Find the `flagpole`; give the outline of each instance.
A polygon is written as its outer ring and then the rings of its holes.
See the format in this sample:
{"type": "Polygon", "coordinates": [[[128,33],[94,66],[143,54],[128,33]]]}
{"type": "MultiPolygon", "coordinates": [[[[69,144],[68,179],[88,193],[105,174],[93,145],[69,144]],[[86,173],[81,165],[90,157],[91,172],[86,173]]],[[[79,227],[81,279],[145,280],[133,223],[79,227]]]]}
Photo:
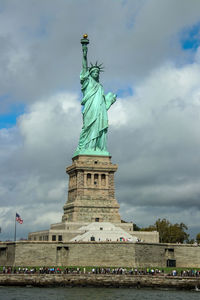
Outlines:
{"type": "Polygon", "coordinates": [[[15,214],[15,230],[14,237],[14,241],[16,241],[16,212],[15,214]]]}

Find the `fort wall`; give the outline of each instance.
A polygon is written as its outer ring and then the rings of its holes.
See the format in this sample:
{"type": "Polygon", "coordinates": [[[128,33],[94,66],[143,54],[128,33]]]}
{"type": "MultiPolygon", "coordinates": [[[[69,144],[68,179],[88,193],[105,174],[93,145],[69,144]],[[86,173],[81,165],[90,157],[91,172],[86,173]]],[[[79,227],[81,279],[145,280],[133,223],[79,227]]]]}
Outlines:
{"type": "Polygon", "coordinates": [[[200,246],[191,245],[140,243],[116,242],[69,242],[71,243],[45,242],[20,241],[15,243],[0,243],[0,265],[15,266],[87,266],[118,267],[135,267],[139,268],[154,267],[166,267],[169,261],[174,262],[176,267],[185,267],[200,268],[200,246]]]}

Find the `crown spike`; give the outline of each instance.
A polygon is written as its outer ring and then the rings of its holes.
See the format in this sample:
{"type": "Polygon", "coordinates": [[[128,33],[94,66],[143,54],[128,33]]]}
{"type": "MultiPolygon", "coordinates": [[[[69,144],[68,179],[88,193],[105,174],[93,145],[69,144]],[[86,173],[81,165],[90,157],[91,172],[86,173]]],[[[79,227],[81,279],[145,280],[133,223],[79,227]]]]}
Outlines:
{"type": "Polygon", "coordinates": [[[98,68],[99,72],[104,72],[103,68],[104,69],[105,68],[101,66],[104,65],[102,63],[98,65],[98,61],[96,61],[95,64],[93,64],[90,62],[89,72],[90,72],[93,70],[91,69],[98,68]]]}

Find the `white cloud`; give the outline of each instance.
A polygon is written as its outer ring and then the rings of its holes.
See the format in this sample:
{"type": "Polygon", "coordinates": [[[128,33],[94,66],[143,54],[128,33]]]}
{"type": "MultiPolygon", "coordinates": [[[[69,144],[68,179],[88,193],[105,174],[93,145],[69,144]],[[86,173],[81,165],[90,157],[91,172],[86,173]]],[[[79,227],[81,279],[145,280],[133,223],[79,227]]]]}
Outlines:
{"type": "MultiPolygon", "coordinates": [[[[199,63],[195,62],[178,68],[172,63],[167,63],[155,70],[139,84],[134,86],[135,94],[127,99],[119,99],[124,121],[121,126],[114,125],[121,123],[121,116],[115,107],[110,115],[111,121],[110,146],[115,162],[119,163],[119,169],[116,179],[117,194],[121,203],[122,213],[130,220],[136,221],[141,225],[148,222],[153,224],[157,217],[166,217],[175,222],[180,219],[183,211],[184,220],[190,227],[191,219],[191,211],[195,211],[197,217],[200,213],[200,177],[199,166],[200,156],[199,152],[200,146],[200,137],[199,130],[200,116],[199,97],[200,89],[199,85],[200,71],[199,63]],[[180,216],[173,212],[170,207],[178,209],[180,216]]],[[[195,228],[193,223],[190,228],[195,228]]],[[[197,221],[196,227],[200,225],[197,221]]]]}
{"type": "Polygon", "coordinates": [[[42,99],[29,106],[28,111],[18,119],[17,126],[15,129],[0,129],[1,147],[0,156],[2,163],[0,179],[1,212],[5,212],[2,217],[2,235],[5,235],[6,230],[11,226],[13,221],[7,222],[16,211],[22,216],[26,225],[23,230],[26,232],[35,226],[49,226],[49,218],[52,217],[52,222],[56,222],[61,221],[62,212],[62,208],[67,198],[67,189],[68,179],[65,173],[65,166],[69,164],[73,153],[77,145],[79,132],[81,127],[81,119],[80,104],[77,95],[63,92],[55,95],[49,98],[42,99]],[[19,136],[20,143],[15,142],[19,136]]]}

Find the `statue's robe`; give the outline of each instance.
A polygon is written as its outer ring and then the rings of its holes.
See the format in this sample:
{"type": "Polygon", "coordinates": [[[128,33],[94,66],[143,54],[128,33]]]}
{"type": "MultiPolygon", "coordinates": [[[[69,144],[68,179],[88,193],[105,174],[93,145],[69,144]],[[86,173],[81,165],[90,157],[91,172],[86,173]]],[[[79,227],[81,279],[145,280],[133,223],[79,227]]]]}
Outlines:
{"type": "Polygon", "coordinates": [[[107,111],[115,100],[114,94],[110,93],[105,97],[104,92],[102,85],[98,82],[93,79],[90,74],[88,70],[86,71],[82,71],[80,75],[80,79],[82,87],[83,98],[81,103],[83,106],[83,125],[77,150],[88,150],[86,149],[95,150],[106,151],[107,145],[107,141],[106,137],[108,126],[108,120],[107,111]]]}

